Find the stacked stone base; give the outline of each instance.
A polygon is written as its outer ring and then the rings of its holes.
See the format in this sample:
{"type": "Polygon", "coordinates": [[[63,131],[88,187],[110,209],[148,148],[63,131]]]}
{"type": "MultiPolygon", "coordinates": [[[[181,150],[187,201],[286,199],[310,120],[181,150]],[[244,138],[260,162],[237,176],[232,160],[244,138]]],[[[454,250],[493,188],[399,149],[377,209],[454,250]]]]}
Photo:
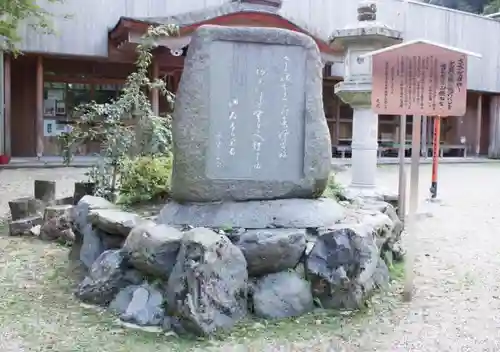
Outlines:
{"type": "Polygon", "coordinates": [[[76,296],[84,302],[106,307],[123,321],[143,326],[159,326],[179,332],[206,336],[222,329],[229,329],[249,314],[266,319],[288,318],[308,313],[317,307],[352,310],[362,308],[375,289],[389,285],[389,272],[384,258],[400,258],[397,247],[402,228],[391,204],[375,200],[338,203],[330,198],[193,204],[168,203],[156,218],[146,218],[120,209],[115,205],[99,197],[85,196],[74,207],[70,205],[49,207],[42,227],[45,240],[60,240],[68,230],[74,233],[70,255],[71,262],[83,269],[82,280],[76,289],[76,296]]]}

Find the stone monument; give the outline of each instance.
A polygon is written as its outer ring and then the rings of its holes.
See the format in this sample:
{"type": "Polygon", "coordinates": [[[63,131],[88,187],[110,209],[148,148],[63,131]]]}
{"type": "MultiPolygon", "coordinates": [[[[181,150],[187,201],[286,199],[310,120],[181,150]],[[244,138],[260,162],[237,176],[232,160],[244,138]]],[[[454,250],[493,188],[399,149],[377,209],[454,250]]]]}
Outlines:
{"type": "Polygon", "coordinates": [[[177,96],[173,120],[174,151],[175,156],[172,179],[172,195],[175,200],[201,202],[228,200],[255,200],[318,197],[324,192],[330,172],[331,144],[323,108],[322,93],[322,65],[318,48],[313,39],[303,34],[282,29],[202,26],[192,38],[177,96]]]}
{"type": "Polygon", "coordinates": [[[311,228],[331,226],[343,217],[343,208],[333,199],[318,199],[326,189],[331,167],[331,142],[323,108],[322,93],[322,63],[318,47],[312,38],[302,33],[277,28],[229,27],[206,25],[199,28],[192,38],[178,92],[173,119],[174,161],[171,190],[174,201],[168,203],[161,212],[160,221],[172,225],[189,225],[216,228],[232,227],[250,229],[281,228],[311,228]]]}
{"type": "Polygon", "coordinates": [[[345,76],[344,81],[337,84],[334,91],[343,101],[351,106],[353,110],[352,146],[352,180],[348,192],[348,197],[365,196],[382,196],[381,192],[377,190],[375,182],[377,162],[378,136],[378,115],[373,112],[371,108],[372,74],[371,59],[360,59],[361,55],[392,45],[402,40],[401,32],[393,29],[384,24],[377,22],[377,8],[374,1],[361,1],[358,7],[357,23],[336,31],[332,34],[332,42],[340,43],[346,48],[345,61],[345,76]]]}

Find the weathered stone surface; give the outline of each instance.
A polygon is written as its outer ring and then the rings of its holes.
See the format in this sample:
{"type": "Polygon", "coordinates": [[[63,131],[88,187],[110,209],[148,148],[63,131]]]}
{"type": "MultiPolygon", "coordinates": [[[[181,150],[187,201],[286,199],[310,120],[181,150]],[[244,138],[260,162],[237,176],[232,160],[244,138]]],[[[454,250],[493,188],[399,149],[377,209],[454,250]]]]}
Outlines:
{"type": "Polygon", "coordinates": [[[196,228],[184,234],[176,264],[168,280],[166,295],[170,315],[178,317],[184,329],[197,335],[209,335],[220,329],[226,329],[230,328],[247,313],[247,285],[248,275],[244,256],[240,249],[231,243],[227,237],[204,228],[196,228]]]}
{"type": "Polygon", "coordinates": [[[56,199],[54,204],[57,205],[74,205],[74,198],[71,196],[67,197],[61,198],[60,199],[56,199]]]}
{"type": "Polygon", "coordinates": [[[183,234],[177,229],[163,225],[150,224],[140,225],[132,230],[127,238],[123,249],[128,255],[132,265],[143,272],[166,280],[170,275],[174,267],[180,247],[183,234]]]}
{"type": "Polygon", "coordinates": [[[354,209],[350,209],[347,213],[347,219],[354,224],[359,224],[367,226],[367,232],[371,227],[376,235],[376,241],[377,245],[384,252],[390,251],[393,259],[399,260],[403,258],[404,252],[402,249],[400,241],[403,228],[403,224],[399,218],[393,206],[387,202],[370,199],[359,200],[354,209]]]}
{"type": "Polygon", "coordinates": [[[70,251],[68,255],[68,259],[72,262],[75,262],[75,264],[76,265],[80,265],[76,263],[77,262],[81,262],[80,257],[81,249],[83,245],[83,235],[79,232],[74,232],[75,236],[75,239],[71,245],[71,247],[70,251]]]}
{"type": "Polygon", "coordinates": [[[43,225],[41,226],[40,239],[52,241],[61,239],[59,240],[70,243],[75,240],[75,236],[72,230],[73,218],[74,211],[72,205],[50,205],[45,208],[43,225]]]}
{"type": "Polygon", "coordinates": [[[29,235],[32,228],[39,225],[43,224],[43,218],[40,216],[33,216],[9,222],[9,235],[14,236],[29,235]]]}
{"type": "Polygon", "coordinates": [[[23,197],[8,202],[11,214],[11,219],[14,221],[29,217],[38,216],[43,216],[45,205],[41,200],[31,197],[23,197]]]}
{"type": "Polygon", "coordinates": [[[252,297],[254,313],[259,317],[268,319],[293,317],[302,315],[309,312],[313,309],[313,298],[310,283],[300,277],[297,273],[291,272],[281,272],[267,275],[257,280],[252,289],[251,297],[252,297]]]}
{"type": "Polygon", "coordinates": [[[55,202],[56,188],[56,181],[36,180],[34,182],[34,198],[41,200],[47,204],[52,204],[55,202]]]}
{"type": "Polygon", "coordinates": [[[134,227],[146,221],[145,219],[134,213],[123,211],[116,209],[92,209],[88,216],[88,220],[96,227],[105,232],[115,235],[120,235],[126,237],[134,227]]]}
{"type": "Polygon", "coordinates": [[[347,226],[323,234],[317,240],[306,261],[307,276],[312,285],[313,295],[319,299],[323,307],[341,309],[358,309],[364,306],[365,302],[377,287],[386,286],[389,280],[388,270],[380,255],[376,243],[374,229],[368,231],[366,226],[347,226]]]}
{"type": "Polygon", "coordinates": [[[96,209],[116,209],[117,207],[112,203],[101,197],[89,196],[87,195],[82,198],[74,208],[73,224],[75,236],[75,240],[74,249],[72,249],[72,258],[76,257],[76,252],[80,247],[79,254],[79,258],[88,269],[105,249],[106,249],[100,236],[89,221],[88,216],[90,211],[96,209]]]}
{"type": "Polygon", "coordinates": [[[88,223],[89,225],[88,216],[90,211],[97,209],[115,209],[118,207],[112,203],[101,197],[89,196],[84,196],[77,204],[75,207],[75,216],[74,214],[75,228],[76,230],[82,232],[88,223]]]}
{"type": "MultiPolygon", "coordinates": [[[[97,259],[105,250],[104,243],[103,245],[102,239],[98,232],[99,230],[93,228],[92,224],[86,224],[81,233],[82,241],[80,252],[80,259],[84,265],[89,269],[97,259]]],[[[81,234],[79,232],[76,237],[78,238],[81,234]]]]}
{"type": "Polygon", "coordinates": [[[88,274],[83,281],[79,284],[75,293],[78,298],[85,302],[95,304],[102,305],[110,303],[120,290],[132,284],[137,284],[142,281],[142,277],[135,272],[129,270],[128,264],[126,260],[126,255],[122,251],[114,250],[103,252],[96,261],[92,265],[88,274]]]}
{"type": "Polygon", "coordinates": [[[104,248],[104,250],[115,249],[119,249],[123,247],[125,240],[126,239],[122,236],[118,235],[113,235],[97,230],[97,234],[98,234],[100,238],[104,248]]]}
{"type": "Polygon", "coordinates": [[[325,189],[330,171],[331,157],[331,141],[324,114],[322,96],[322,65],[319,51],[312,37],[297,32],[273,28],[251,27],[224,27],[207,25],[199,28],[193,35],[185,62],[183,74],[177,95],[173,121],[174,145],[174,163],[171,189],[173,198],[179,201],[205,201],[319,197],[325,189]]]}
{"type": "Polygon", "coordinates": [[[384,192],[383,197],[384,201],[388,203],[396,210],[399,208],[399,196],[397,193],[391,192],[384,192]]]}
{"type": "Polygon", "coordinates": [[[95,192],[95,183],[89,182],[75,182],[73,200],[74,200],[74,204],[78,204],[79,201],[85,196],[90,195],[88,196],[93,196],[95,192]]]}
{"type": "Polygon", "coordinates": [[[134,285],[128,286],[120,291],[110,305],[110,309],[114,312],[119,315],[121,320],[141,326],[157,326],[162,325],[164,317],[163,296],[159,290],[147,284],[143,284],[140,286],[134,285]]]}
{"type": "Polygon", "coordinates": [[[247,262],[248,272],[250,276],[256,276],[283,271],[296,266],[301,258],[306,248],[306,231],[302,229],[264,229],[262,230],[249,230],[240,236],[239,240],[236,244],[242,251],[245,256],[247,262]]]}
{"type": "Polygon", "coordinates": [[[327,198],[318,199],[289,199],[262,201],[207,203],[181,204],[171,201],[162,209],[157,222],[173,226],[180,225],[190,225],[202,227],[219,228],[227,227],[253,229],[276,228],[314,228],[318,227],[327,228],[337,223],[345,217],[345,209],[334,200],[327,198]]]}

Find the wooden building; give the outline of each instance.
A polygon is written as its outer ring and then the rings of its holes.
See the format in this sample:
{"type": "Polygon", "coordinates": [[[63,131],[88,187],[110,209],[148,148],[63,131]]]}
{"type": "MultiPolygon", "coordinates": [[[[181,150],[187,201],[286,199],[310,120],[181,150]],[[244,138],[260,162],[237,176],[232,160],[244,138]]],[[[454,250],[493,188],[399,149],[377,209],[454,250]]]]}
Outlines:
{"type": "MultiPolygon", "coordinates": [[[[335,30],[355,21],[357,1],[335,0],[147,0],[85,0],[85,7],[80,0],[67,0],[62,4],[43,4],[47,9],[55,14],[55,35],[47,35],[34,31],[28,26],[23,29],[21,47],[24,54],[16,58],[3,54],[3,76],[0,87],[3,92],[4,108],[0,118],[0,153],[16,157],[59,155],[56,138],[78,115],[73,109],[80,104],[89,101],[105,102],[117,97],[128,74],[134,69],[135,47],[140,37],[151,24],[177,23],[181,29],[181,37],[162,39],[154,53],[154,60],[151,70],[152,77],[166,77],[171,90],[175,91],[182,72],[184,56],[194,29],[203,24],[278,27],[305,33],[313,37],[321,51],[324,63],[324,104],[333,143],[340,151],[348,149],[352,132],[352,110],[335,96],[333,86],[344,78],[343,48],[330,45],[329,36],[335,30]]],[[[491,40],[482,39],[484,33],[500,33],[500,22],[484,17],[411,1],[387,0],[379,3],[378,20],[403,32],[404,40],[422,38],[480,53],[483,59],[470,59],[467,110],[466,116],[443,119],[442,136],[445,152],[451,155],[463,152],[500,157],[500,46],[491,45],[491,40]]],[[[379,144],[384,147],[398,142],[398,119],[391,116],[379,116],[379,144]]],[[[166,111],[168,105],[153,92],[151,98],[153,109],[161,113],[166,111]]],[[[424,140],[431,141],[430,119],[425,117],[424,140]]],[[[89,145],[79,150],[80,154],[90,154],[97,151],[98,145],[89,145]]],[[[411,135],[411,118],[408,118],[408,140],[411,135]]]]}

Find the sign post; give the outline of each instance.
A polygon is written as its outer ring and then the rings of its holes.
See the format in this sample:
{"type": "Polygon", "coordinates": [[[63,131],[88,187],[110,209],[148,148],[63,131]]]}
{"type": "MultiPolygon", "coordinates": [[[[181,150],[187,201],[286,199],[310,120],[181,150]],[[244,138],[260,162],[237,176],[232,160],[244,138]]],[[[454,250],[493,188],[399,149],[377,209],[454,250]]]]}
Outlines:
{"type": "Polygon", "coordinates": [[[399,174],[398,197],[398,214],[400,219],[404,223],[405,214],[406,190],[406,177],[405,164],[406,142],[406,115],[401,115],[400,118],[399,151],[399,174]]]}
{"type": "Polygon", "coordinates": [[[437,195],[438,177],[438,165],[440,150],[440,130],[441,120],[440,116],[434,116],[433,137],[433,149],[432,172],[432,176],[430,192],[431,192],[431,199],[436,199],[437,195]]]}
{"type": "MultiPolygon", "coordinates": [[[[481,55],[455,48],[438,44],[425,40],[413,40],[365,54],[359,57],[372,57],[373,88],[372,93],[372,110],[381,115],[413,115],[412,142],[412,157],[410,181],[410,195],[409,210],[405,224],[407,235],[405,243],[407,248],[405,285],[404,290],[404,300],[411,300],[413,292],[413,269],[415,254],[415,218],[418,206],[419,165],[421,150],[420,142],[421,138],[421,116],[461,116],[465,114],[466,108],[467,82],[467,62],[468,56],[481,57],[481,55]]],[[[405,193],[404,187],[400,186],[400,199],[404,199],[401,193],[405,193]]],[[[436,151],[436,143],[433,150],[436,151]]],[[[405,178],[400,176],[400,180],[405,178]]]]}

